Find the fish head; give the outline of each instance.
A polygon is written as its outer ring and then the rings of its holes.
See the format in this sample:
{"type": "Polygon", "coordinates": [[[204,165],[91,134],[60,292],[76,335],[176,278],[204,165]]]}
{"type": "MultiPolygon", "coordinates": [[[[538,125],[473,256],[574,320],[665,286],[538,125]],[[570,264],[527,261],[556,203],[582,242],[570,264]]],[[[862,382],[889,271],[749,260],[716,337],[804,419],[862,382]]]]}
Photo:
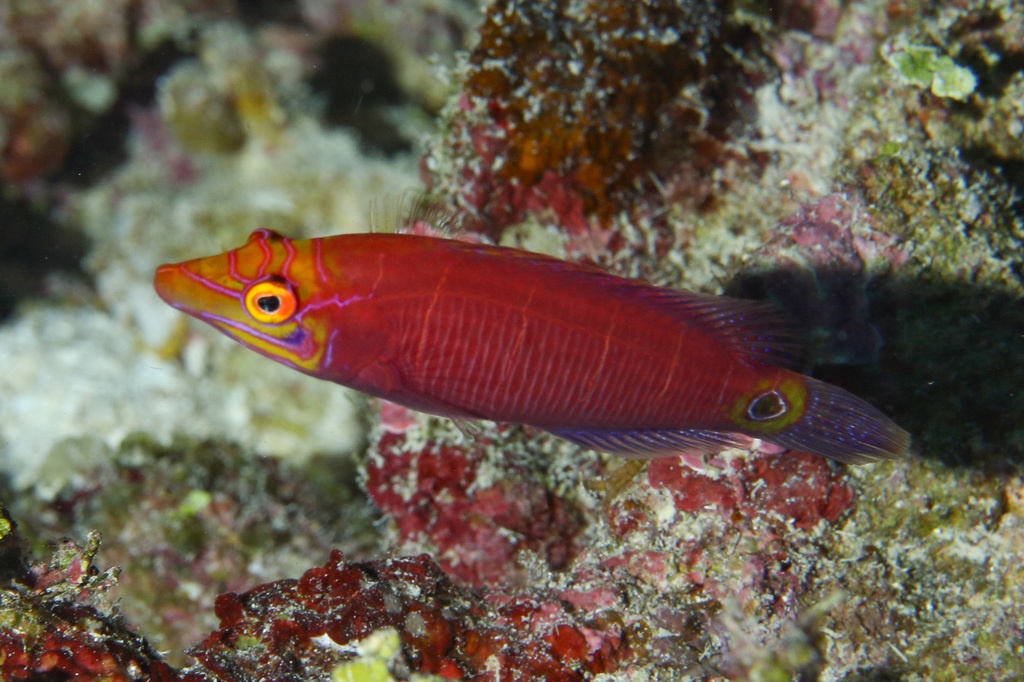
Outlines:
{"type": "Polygon", "coordinates": [[[241,344],[263,355],[303,372],[317,372],[326,344],[327,331],[325,321],[318,318],[311,303],[317,296],[317,279],[314,275],[314,240],[293,241],[267,229],[260,229],[252,233],[244,246],[217,255],[161,266],[156,271],[154,285],[159,296],[171,306],[212,326],[241,344]]]}

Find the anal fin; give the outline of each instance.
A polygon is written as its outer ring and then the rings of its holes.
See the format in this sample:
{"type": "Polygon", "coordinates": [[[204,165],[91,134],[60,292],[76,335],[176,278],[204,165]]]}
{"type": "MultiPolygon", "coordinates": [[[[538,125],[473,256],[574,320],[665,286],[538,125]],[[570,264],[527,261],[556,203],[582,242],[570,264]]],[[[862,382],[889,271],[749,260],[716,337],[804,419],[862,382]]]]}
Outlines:
{"type": "Polygon", "coordinates": [[[585,447],[630,458],[647,459],[684,455],[699,455],[717,452],[734,447],[747,447],[753,442],[749,436],[737,433],[693,429],[683,430],[648,430],[626,431],[602,430],[566,430],[551,430],[556,436],[585,447]]]}

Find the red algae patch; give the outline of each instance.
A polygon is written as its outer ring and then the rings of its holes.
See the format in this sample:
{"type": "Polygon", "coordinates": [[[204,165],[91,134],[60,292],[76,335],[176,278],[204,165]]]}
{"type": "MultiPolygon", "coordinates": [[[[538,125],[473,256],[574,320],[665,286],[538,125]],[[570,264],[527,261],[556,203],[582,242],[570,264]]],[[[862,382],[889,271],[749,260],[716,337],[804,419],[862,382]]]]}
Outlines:
{"type": "Polygon", "coordinates": [[[601,672],[613,672],[633,655],[619,627],[577,623],[567,610],[568,604],[532,596],[521,596],[498,603],[483,603],[452,583],[427,555],[369,562],[348,562],[336,551],[324,566],[308,570],[299,580],[284,580],[264,585],[244,594],[224,594],[216,601],[221,627],[190,652],[217,679],[316,679],[355,655],[352,646],[373,632],[390,627],[398,631],[402,653],[393,673],[401,680],[416,672],[434,674],[444,679],[577,681],[601,672]]]}
{"type": "Polygon", "coordinates": [[[421,447],[412,447],[405,435],[384,432],[377,446],[378,456],[371,457],[366,468],[365,487],[374,503],[396,523],[400,546],[430,548],[445,572],[462,582],[473,585],[518,583],[524,578],[516,560],[521,551],[528,550],[544,557],[551,568],[557,570],[565,567],[578,550],[575,539],[581,528],[582,519],[571,503],[549,490],[525,468],[517,472],[505,471],[500,478],[492,481],[485,476],[483,446],[427,443],[421,447]]]}
{"type": "Polygon", "coordinates": [[[823,521],[834,522],[854,504],[854,493],[847,483],[845,475],[822,458],[800,452],[790,452],[783,455],[761,455],[731,463],[721,476],[712,476],[690,468],[677,459],[662,459],[653,461],[648,470],[648,480],[652,486],[670,491],[676,509],[688,513],[714,508],[727,516],[735,512],[747,516],[771,513],[803,530],[810,530],[823,521]]]}

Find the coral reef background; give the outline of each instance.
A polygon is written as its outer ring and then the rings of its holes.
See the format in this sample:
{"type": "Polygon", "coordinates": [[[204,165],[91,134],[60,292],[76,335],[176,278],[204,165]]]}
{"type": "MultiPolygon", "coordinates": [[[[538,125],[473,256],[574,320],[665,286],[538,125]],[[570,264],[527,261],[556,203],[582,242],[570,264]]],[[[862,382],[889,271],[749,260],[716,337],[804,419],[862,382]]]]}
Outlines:
{"type": "Polygon", "coordinates": [[[488,679],[495,680],[1010,680],[1024,677],[1024,119],[1024,6],[1011,0],[692,1],[358,0],[7,0],[0,4],[0,675],[3,679],[294,680],[488,679]],[[626,463],[509,424],[456,424],[384,405],[297,374],[228,342],[160,303],[150,285],[156,265],[222,251],[263,226],[297,237],[396,227],[409,195],[421,194],[453,216],[437,228],[596,264],[659,284],[775,301],[804,326],[807,370],[869,399],[914,433],[916,452],[906,460],[847,469],[807,455],[727,452],[702,460],[626,463]]]}

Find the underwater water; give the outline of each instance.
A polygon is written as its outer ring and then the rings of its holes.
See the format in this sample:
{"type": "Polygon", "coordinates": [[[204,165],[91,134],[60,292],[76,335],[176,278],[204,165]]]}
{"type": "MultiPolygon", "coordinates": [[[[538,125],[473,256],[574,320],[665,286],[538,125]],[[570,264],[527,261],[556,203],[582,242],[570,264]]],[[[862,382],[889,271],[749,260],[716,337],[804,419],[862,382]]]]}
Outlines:
{"type": "MultiPolygon", "coordinates": [[[[1024,26],[1015,3],[808,2],[424,2],[162,0],[152,3],[36,0],[0,2],[0,672],[2,679],[295,680],[943,680],[1024,678],[1024,302],[1024,26]],[[907,455],[855,467],[794,450],[713,447],[648,461],[606,455],[523,425],[427,416],[294,371],[253,352],[163,303],[152,286],[157,266],[229,251],[263,228],[298,239],[395,229],[521,248],[666,287],[770,302],[792,323],[798,370],[865,399],[912,435],[907,455]]],[[[487,344],[470,317],[463,332],[435,341],[455,358],[470,340],[487,344]]],[[[637,402],[628,378],[602,404],[637,402]]]]}

